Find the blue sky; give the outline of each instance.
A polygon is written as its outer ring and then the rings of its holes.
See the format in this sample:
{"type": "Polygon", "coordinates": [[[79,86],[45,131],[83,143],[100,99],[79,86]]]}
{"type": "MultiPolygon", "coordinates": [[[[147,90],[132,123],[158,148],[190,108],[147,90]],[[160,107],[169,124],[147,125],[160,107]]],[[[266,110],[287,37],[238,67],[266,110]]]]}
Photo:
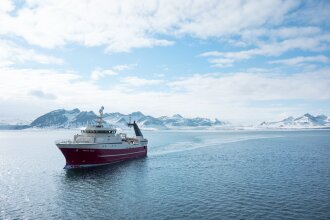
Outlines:
{"type": "Polygon", "coordinates": [[[19,1],[0,0],[0,112],[2,120],[18,118],[28,120],[48,111],[59,108],[71,109],[77,107],[83,110],[96,110],[103,104],[108,112],[118,111],[124,113],[138,111],[155,116],[170,115],[179,113],[187,117],[204,117],[217,118],[239,124],[256,123],[266,120],[277,120],[290,116],[296,116],[306,113],[330,115],[330,31],[329,1],[270,0],[264,1],[187,1],[86,1],[41,1],[37,0],[19,1]]]}

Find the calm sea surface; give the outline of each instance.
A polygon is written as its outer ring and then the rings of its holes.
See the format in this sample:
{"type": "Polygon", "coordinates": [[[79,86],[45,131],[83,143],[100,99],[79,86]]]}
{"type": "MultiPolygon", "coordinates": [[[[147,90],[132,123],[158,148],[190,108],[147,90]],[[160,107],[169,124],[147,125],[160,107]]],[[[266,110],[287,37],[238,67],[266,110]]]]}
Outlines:
{"type": "Polygon", "coordinates": [[[330,219],[330,130],[312,131],[257,131],[175,132],[171,131],[153,132],[144,132],[144,136],[149,139],[149,152],[148,157],[107,166],[81,170],[64,170],[65,160],[53,142],[57,139],[70,138],[78,131],[69,130],[59,131],[0,131],[0,219],[209,219],[330,219]]]}

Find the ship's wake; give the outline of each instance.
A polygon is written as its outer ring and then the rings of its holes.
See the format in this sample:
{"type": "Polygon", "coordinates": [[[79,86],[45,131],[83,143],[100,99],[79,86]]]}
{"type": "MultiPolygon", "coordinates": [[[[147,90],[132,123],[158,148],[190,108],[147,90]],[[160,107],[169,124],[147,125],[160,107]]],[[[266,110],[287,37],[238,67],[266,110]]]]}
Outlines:
{"type": "Polygon", "coordinates": [[[181,141],[171,144],[163,146],[155,146],[149,149],[148,155],[153,156],[163,155],[166,154],[192,150],[202,148],[208,147],[225,146],[225,144],[243,141],[260,139],[273,138],[279,138],[284,136],[276,135],[262,135],[252,136],[248,135],[250,136],[232,137],[221,138],[205,139],[200,138],[197,142],[195,138],[194,141],[181,141]]]}

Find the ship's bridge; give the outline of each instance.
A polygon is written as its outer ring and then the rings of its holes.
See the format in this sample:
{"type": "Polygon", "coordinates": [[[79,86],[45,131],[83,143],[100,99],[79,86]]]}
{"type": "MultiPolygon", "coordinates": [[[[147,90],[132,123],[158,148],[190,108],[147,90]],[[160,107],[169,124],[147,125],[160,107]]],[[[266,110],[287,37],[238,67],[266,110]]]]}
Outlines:
{"type": "Polygon", "coordinates": [[[81,130],[81,133],[89,133],[106,134],[116,134],[116,129],[115,129],[111,127],[105,127],[102,125],[97,125],[95,126],[89,126],[85,129],[81,130]]]}

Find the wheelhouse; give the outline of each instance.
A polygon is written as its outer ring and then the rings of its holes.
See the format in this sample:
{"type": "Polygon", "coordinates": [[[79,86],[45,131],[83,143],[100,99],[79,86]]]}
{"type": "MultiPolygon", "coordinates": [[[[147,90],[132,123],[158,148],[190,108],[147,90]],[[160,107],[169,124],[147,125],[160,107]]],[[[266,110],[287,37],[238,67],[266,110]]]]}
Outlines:
{"type": "Polygon", "coordinates": [[[97,130],[91,129],[87,129],[85,130],[81,130],[81,133],[91,133],[106,134],[116,134],[116,130],[112,129],[114,130],[97,130]]]}

